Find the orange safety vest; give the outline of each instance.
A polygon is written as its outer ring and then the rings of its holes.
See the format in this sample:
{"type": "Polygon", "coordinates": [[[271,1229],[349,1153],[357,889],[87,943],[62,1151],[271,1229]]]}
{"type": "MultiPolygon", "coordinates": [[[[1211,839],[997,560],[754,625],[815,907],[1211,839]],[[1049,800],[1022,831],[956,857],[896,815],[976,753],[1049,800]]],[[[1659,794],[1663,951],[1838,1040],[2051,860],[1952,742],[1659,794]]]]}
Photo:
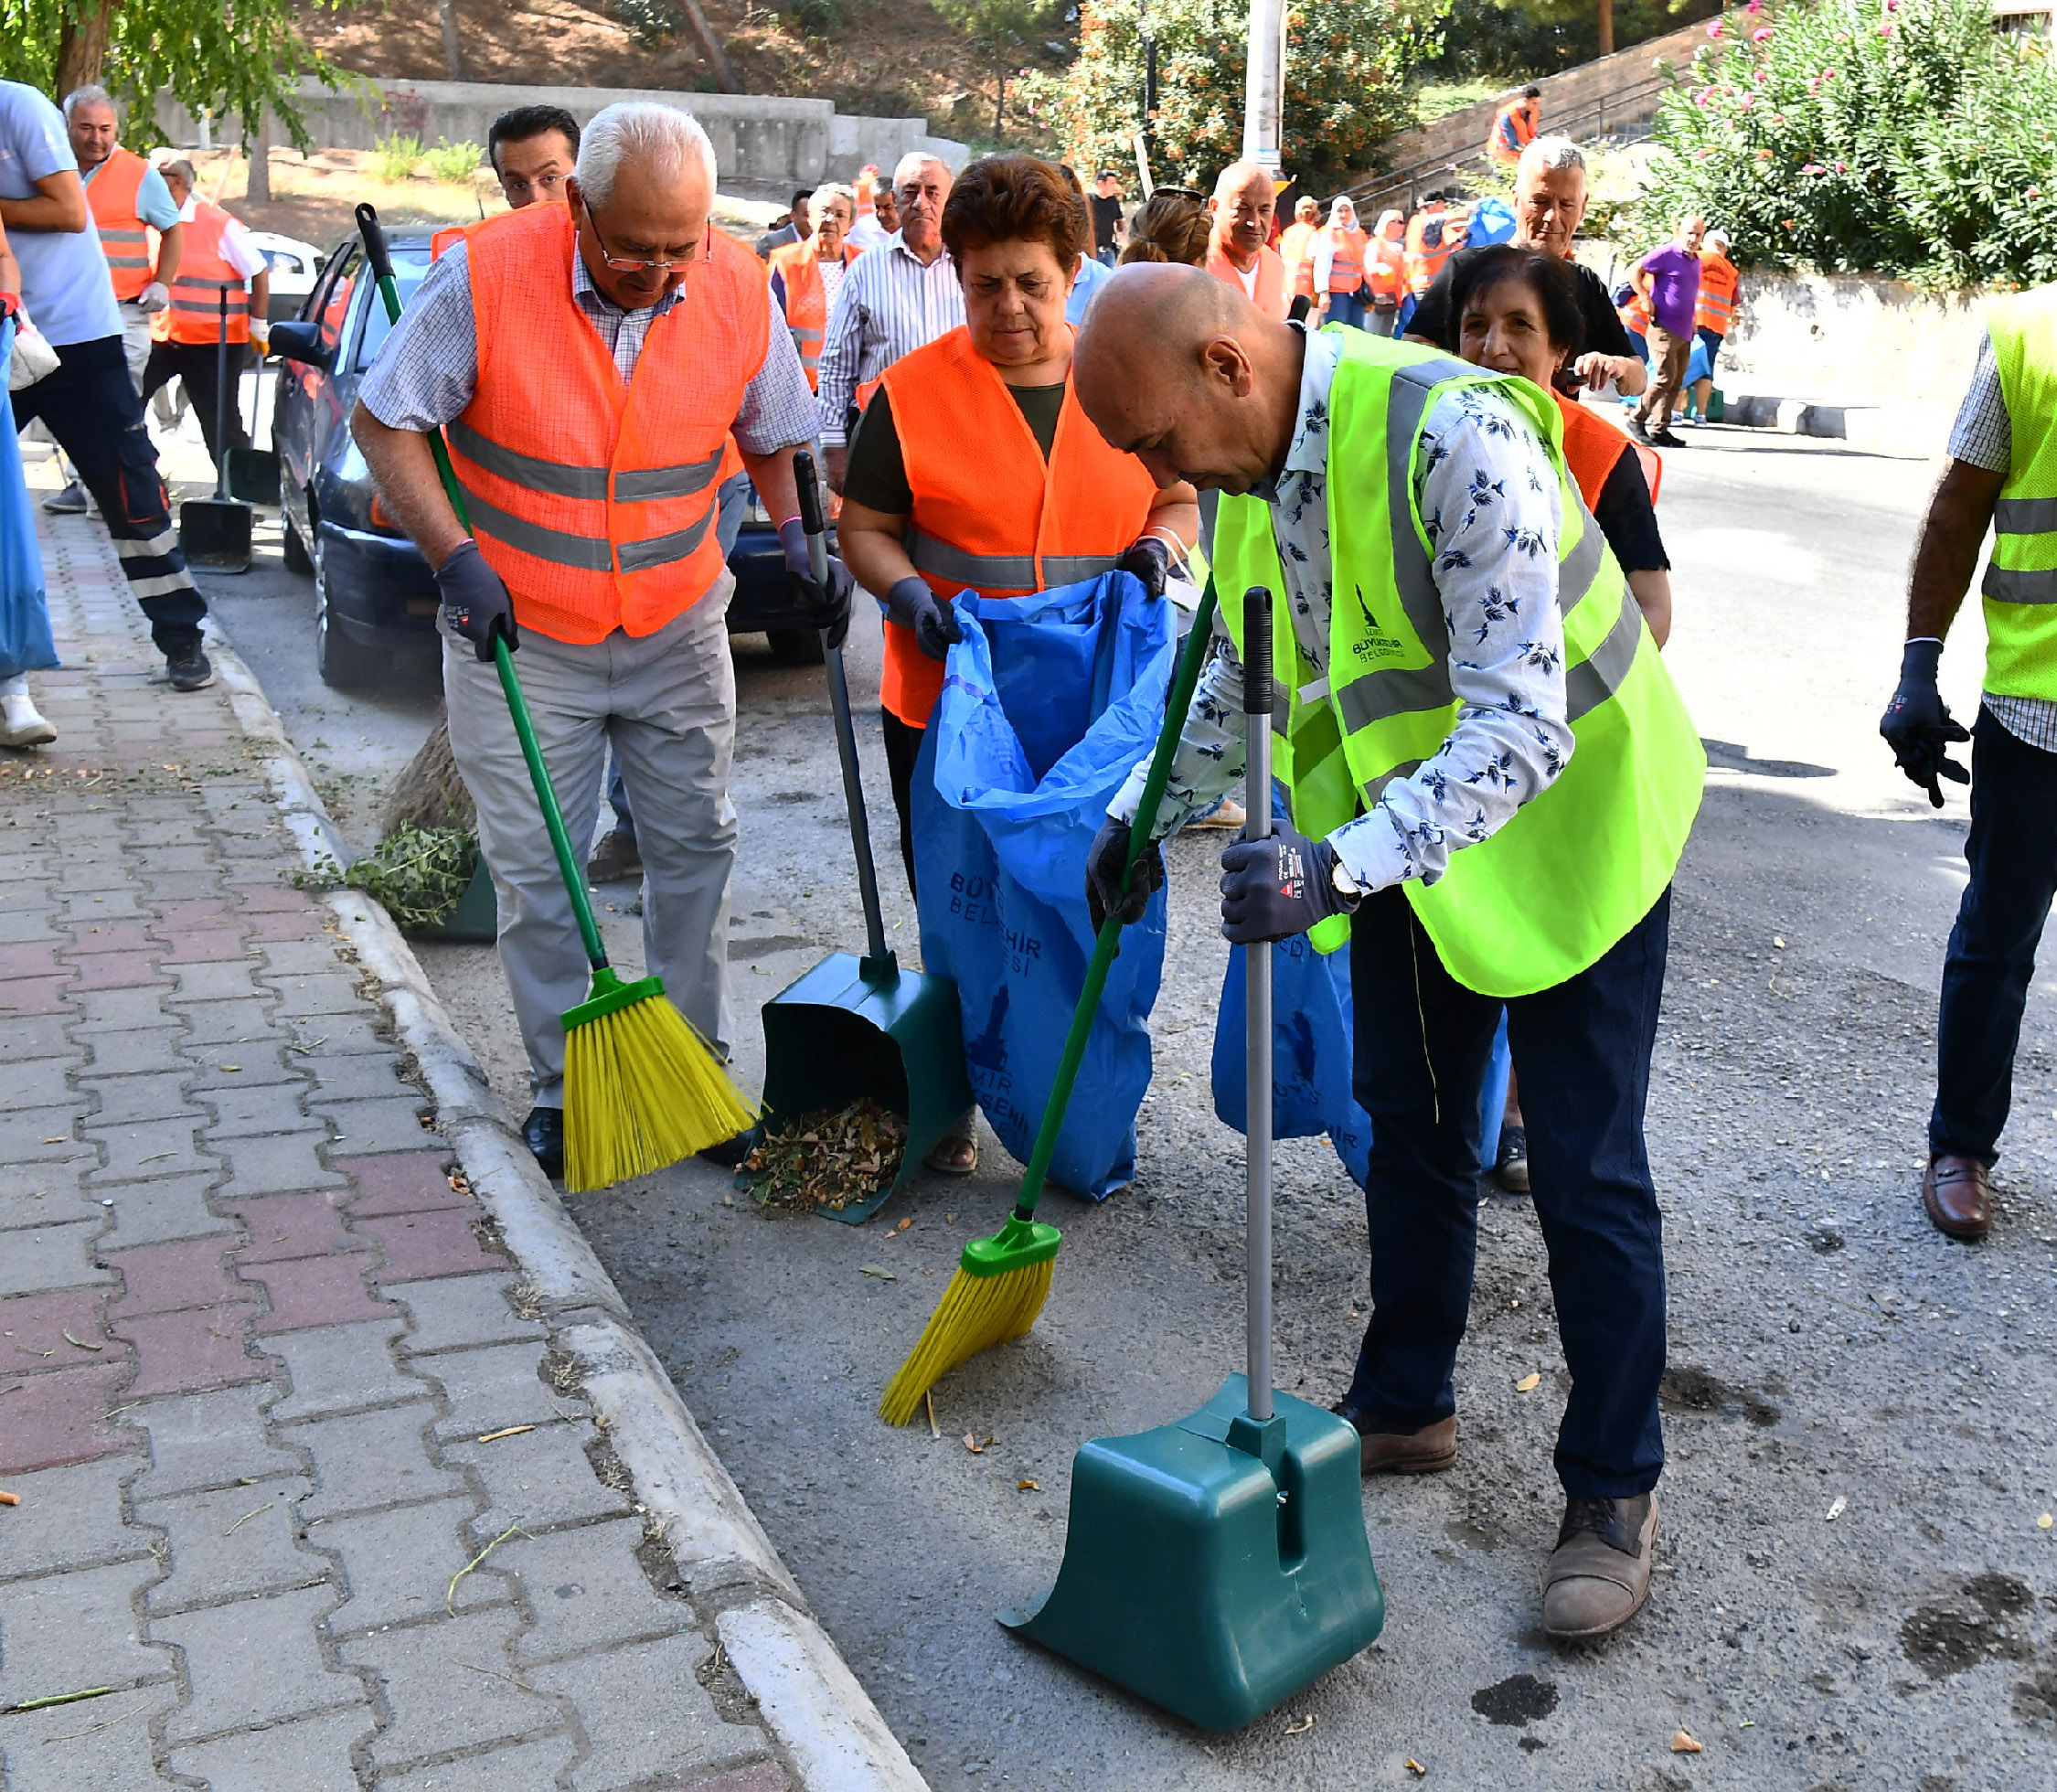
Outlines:
{"type": "Polygon", "coordinates": [[[770,296],[760,261],[719,231],[709,232],[708,258],[692,269],[667,312],[650,325],[633,379],[624,384],[604,343],[571,294],[570,256],[575,252],[576,225],[567,207],[541,204],[488,220],[469,234],[467,260],[478,347],[474,399],[445,432],[479,549],[511,591],[518,625],[569,644],[593,645],[619,627],[638,637],[656,633],[709,592],[724,565],[714,527],[729,434],[764,356],[770,296]]]}
{"type": "Polygon", "coordinates": [[[1397,307],[1407,291],[1402,246],[1389,238],[1374,235],[1368,240],[1366,282],[1374,304],[1397,307]]]}
{"type": "MultiPolygon", "coordinates": [[[[991,597],[1017,596],[1086,580],[1111,570],[1146,528],[1156,485],[1136,458],[1111,448],[1079,407],[1068,376],[1061,411],[1048,462],[1015,399],[991,364],[975,351],[966,328],[961,326],[895,362],[882,374],[913,499],[902,542],[910,559],[937,596],[947,600],[968,589],[991,597]]],[[[945,667],[920,653],[912,630],[887,620],[881,705],[910,726],[925,727],[943,686],[945,667]]]]}
{"type": "Polygon", "coordinates": [[[250,302],[244,277],[219,254],[222,236],[233,219],[220,208],[202,199],[186,228],[178,270],[169,287],[170,304],[152,316],[151,339],[173,344],[213,346],[222,341],[220,294],[228,293],[226,341],[235,345],[249,342],[250,302]]]}
{"type": "Polygon", "coordinates": [[[1318,224],[1304,224],[1296,221],[1284,229],[1277,248],[1282,262],[1290,274],[1292,294],[1313,298],[1315,294],[1313,281],[1313,260],[1315,241],[1321,228],[1318,224]]]}
{"type": "Polygon", "coordinates": [[[1589,509],[1597,506],[1606,481],[1624,453],[1633,449],[1638,458],[1654,506],[1661,485],[1662,461],[1657,451],[1636,442],[1582,403],[1552,390],[1564,422],[1563,451],[1566,464],[1589,509]]]}
{"type": "MultiPolygon", "coordinates": [[[[782,276],[785,291],[785,320],[795,345],[811,389],[818,390],[819,367],[828,313],[828,303],[812,239],[781,246],[772,252],[769,268],[782,276]]],[[[862,249],[846,244],[841,256],[847,268],[863,253],[862,249]]]]}
{"type": "Polygon", "coordinates": [[[1522,149],[1537,136],[1537,125],[1529,112],[1526,101],[1517,99],[1501,106],[1494,118],[1487,146],[1493,159],[1507,164],[1518,163],[1522,149]]]}
{"type": "MultiPolygon", "coordinates": [[[[1253,303],[1268,315],[1282,322],[1288,315],[1290,298],[1286,284],[1284,262],[1278,251],[1266,245],[1260,247],[1253,303]]],[[[1207,272],[1240,291],[1243,290],[1242,274],[1215,241],[1210,241],[1206,265],[1207,272]]]]}
{"type": "Polygon", "coordinates": [[[117,145],[84,189],[107,261],[116,300],[133,301],[155,278],[148,228],[136,210],[140,187],[150,166],[144,158],[117,145]]]}
{"type": "Polygon", "coordinates": [[[1418,298],[1425,294],[1462,238],[1458,219],[1440,204],[1414,214],[1406,223],[1403,251],[1403,270],[1408,289],[1418,298]],[[1432,225],[1436,235],[1434,243],[1428,240],[1432,225]]]}
{"type": "Polygon", "coordinates": [[[1633,293],[1627,303],[1617,307],[1617,314],[1626,330],[1633,336],[1647,336],[1655,319],[1647,301],[1641,293],[1633,293]]]}
{"type": "Polygon", "coordinates": [[[1703,251],[1700,256],[1700,280],[1694,326],[1709,329],[1724,338],[1732,330],[1740,282],[1738,272],[1726,257],[1717,252],[1703,251]]]}
{"type": "Polygon", "coordinates": [[[1331,249],[1331,264],[1327,285],[1328,293],[1355,293],[1363,283],[1365,270],[1365,251],[1368,240],[1367,232],[1360,227],[1341,228],[1330,224],[1323,229],[1331,249]]]}

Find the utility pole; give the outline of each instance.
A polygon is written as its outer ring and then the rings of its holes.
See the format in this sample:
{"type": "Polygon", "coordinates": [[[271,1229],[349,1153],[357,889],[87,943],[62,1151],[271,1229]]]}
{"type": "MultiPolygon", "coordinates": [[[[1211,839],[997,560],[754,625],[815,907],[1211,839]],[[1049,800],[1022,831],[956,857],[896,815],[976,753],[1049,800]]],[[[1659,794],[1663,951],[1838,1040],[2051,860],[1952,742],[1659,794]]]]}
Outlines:
{"type": "Polygon", "coordinates": [[[1282,168],[1281,121],[1282,113],[1282,0],[1251,0],[1247,38],[1247,71],[1242,158],[1261,165],[1276,178],[1282,168]]]}

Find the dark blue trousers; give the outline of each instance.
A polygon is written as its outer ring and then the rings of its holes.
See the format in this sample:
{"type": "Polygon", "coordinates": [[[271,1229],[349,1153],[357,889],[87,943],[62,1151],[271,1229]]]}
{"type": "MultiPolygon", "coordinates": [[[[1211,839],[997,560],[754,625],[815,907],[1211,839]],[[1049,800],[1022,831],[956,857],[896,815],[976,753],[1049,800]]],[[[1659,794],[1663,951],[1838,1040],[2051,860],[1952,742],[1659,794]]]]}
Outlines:
{"type": "Polygon", "coordinates": [[[1503,1003],[1464,987],[1446,972],[1402,891],[1390,890],[1367,898],[1353,919],[1354,1087],[1372,1123],[1367,1191],[1373,1307],[1347,1403],[1381,1429],[1415,1430],[1455,1411],[1453,1368],[1468,1317],[1476,1243],[1481,1093],[1503,1005],[1527,1127],[1533,1200],[1546,1245],[1562,1349],[1573,1383],[1560,1430],[1554,1466],[1570,1498],[1627,1498],[1652,1488],[1664,1463],[1657,1392],[1665,1360],[1665,1295],[1660,1219],[1644,1144],[1644,1113],[1668,952],[1669,892],[1598,963],[1558,987],[1503,1003]]]}
{"type": "Polygon", "coordinates": [[[1931,1153],[1971,1157],[1991,1166],[2010,1107],[2013,1061],[2040,939],[2057,891],[2057,754],[2023,742],[1982,708],[1972,731],[1971,827],[1965,848],[1970,876],[1947,946],[1940,1001],[1938,1090],[1928,1133],[1931,1153]]]}

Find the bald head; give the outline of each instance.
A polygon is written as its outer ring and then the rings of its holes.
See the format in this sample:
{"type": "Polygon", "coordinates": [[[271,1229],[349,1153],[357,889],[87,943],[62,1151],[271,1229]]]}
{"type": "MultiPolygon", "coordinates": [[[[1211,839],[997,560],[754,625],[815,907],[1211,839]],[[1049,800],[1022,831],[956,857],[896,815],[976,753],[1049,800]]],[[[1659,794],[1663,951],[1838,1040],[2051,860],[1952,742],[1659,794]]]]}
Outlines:
{"type": "Polygon", "coordinates": [[[1209,202],[1214,242],[1232,263],[1246,272],[1254,264],[1263,247],[1269,241],[1275,210],[1276,190],[1270,174],[1258,163],[1240,160],[1225,168],[1217,180],[1214,196],[1209,202]]]}
{"type": "Polygon", "coordinates": [[[1077,400],[1106,441],[1117,450],[1136,454],[1162,488],[1184,478],[1198,486],[1242,493],[1270,479],[1284,461],[1296,414],[1303,337],[1246,300],[1239,289],[1199,270],[1172,264],[1138,264],[1119,270],[1099,290],[1074,347],[1072,375],[1077,400]]]}

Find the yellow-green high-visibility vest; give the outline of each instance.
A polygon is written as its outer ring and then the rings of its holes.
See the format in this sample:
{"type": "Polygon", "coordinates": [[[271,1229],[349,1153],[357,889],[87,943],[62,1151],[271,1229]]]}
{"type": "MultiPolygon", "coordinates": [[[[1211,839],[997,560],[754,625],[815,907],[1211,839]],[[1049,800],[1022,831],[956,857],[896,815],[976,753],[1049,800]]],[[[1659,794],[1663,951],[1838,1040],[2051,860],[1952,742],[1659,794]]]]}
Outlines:
{"type": "Polygon", "coordinates": [[[2057,283],[1998,302],[1988,314],[1988,329],[2011,429],[2011,461],[1994,514],[1995,542],[1982,588],[1988,644],[1985,689],[1996,694],[2057,699],[2057,283]]]}
{"type": "MultiPolygon", "coordinates": [[[[1269,506],[1257,498],[1223,496],[1215,533],[1215,586],[1240,651],[1244,589],[1262,583],[1274,592],[1274,659],[1288,700],[1274,720],[1275,773],[1290,787],[1295,825],[1312,837],[1331,833],[1436,753],[1458,720],[1449,677],[1451,645],[1412,477],[1423,427],[1438,397],[1458,384],[1489,385],[1529,421],[1558,472],[1562,519],[1558,549],[1567,695],[1575,748],[1552,782],[1486,840],[1454,850],[1439,880],[1403,886],[1445,967],[1467,987],[1506,998],[1553,987],[1593,965],[1645,915],[1670,882],[1699,805],[1707,763],[1695,730],[1612,554],[1563,465],[1561,419],[1551,398],[1522,379],[1483,374],[1435,351],[1348,330],[1331,393],[1327,494],[1334,589],[1328,678],[1317,682],[1297,647],[1269,506]]],[[[1315,944],[1333,951],[1348,934],[1339,916],[1315,931],[1315,944]]]]}

